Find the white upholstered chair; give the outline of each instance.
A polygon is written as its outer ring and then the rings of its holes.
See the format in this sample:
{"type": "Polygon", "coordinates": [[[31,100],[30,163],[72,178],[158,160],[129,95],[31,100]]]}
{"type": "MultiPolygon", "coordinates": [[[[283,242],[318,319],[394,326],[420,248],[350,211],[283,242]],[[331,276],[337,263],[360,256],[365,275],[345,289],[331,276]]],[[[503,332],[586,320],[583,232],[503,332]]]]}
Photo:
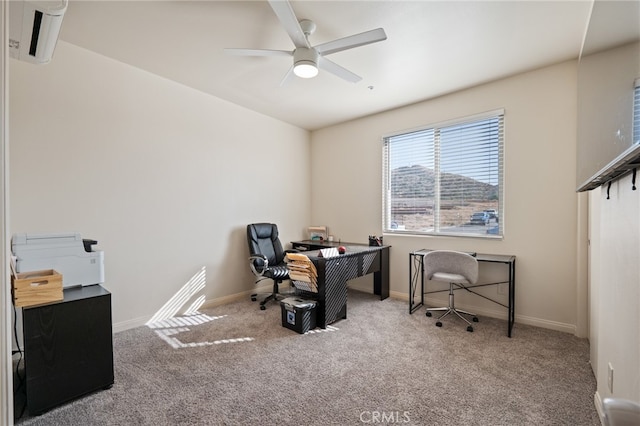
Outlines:
{"type": "Polygon", "coordinates": [[[477,259],[469,254],[455,251],[443,250],[436,250],[427,253],[424,257],[424,268],[425,278],[429,280],[445,282],[449,283],[449,306],[441,308],[428,308],[426,312],[426,316],[430,317],[434,311],[444,311],[444,314],[437,318],[436,326],[441,327],[443,318],[450,314],[455,314],[468,324],[467,331],[473,332],[473,328],[471,324],[463,315],[471,316],[474,322],[478,321],[476,314],[461,310],[455,308],[454,299],[454,291],[457,287],[463,289],[467,285],[476,283],[478,279],[478,264],[477,259]]]}

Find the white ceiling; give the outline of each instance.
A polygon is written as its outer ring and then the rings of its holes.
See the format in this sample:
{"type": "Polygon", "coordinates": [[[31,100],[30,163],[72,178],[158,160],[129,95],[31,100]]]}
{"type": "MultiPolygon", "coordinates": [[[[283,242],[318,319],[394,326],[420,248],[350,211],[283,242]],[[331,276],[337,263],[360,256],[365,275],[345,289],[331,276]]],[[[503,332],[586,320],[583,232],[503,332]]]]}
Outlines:
{"type": "Polygon", "coordinates": [[[287,57],[245,57],[224,55],[224,47],[293,50],[293,44],[266,1],[70,1],[64,20],[60,39],[245,107],[310,130],[431,98],[517,73],[578,57],[589,18],[592,1],[293,1],[292,6],[298,18],[313,19],[318,28],[309,41],[314,45],[380,27],[385,29],[388,40],[331,55],[330,59],[362,77],[359,83],[349,83],[323,71],[314,79],[293,78],[282,88],[280,82],[293,62],[287,57]]]}

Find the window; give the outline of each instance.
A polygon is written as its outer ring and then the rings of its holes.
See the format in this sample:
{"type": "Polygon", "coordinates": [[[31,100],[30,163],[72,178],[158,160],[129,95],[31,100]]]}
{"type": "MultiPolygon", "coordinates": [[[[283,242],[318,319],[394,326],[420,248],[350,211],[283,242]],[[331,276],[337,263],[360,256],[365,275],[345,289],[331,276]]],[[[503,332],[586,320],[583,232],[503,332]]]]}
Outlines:
{"type": "Polygon", "coordinates": [[[492,237],[503,235],[503,130],[504,112],[500,110],[434,126],[385,137],[383,141],[383,171],[384,231],[388,233],[455,235],[480,235],[492,237]]]}

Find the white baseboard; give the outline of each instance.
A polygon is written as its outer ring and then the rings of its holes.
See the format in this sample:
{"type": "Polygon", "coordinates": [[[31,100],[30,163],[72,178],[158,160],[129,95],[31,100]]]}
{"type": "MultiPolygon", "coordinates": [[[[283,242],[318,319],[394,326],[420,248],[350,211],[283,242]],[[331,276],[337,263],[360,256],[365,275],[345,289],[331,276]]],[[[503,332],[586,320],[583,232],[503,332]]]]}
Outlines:
{"type": "Polygon", "coordinates": [[[570,324],[553,321],[532,317],[525,316],[516,314],[515,319],[516,323],[520,323],[534,326],[558,331],[576,335],[577,331],[577,328],[575,324],[570,324]]]}
{"type": "Polygon", "coordinates": [[[271,292],[272,286],[266,286],[268,287],[261,288],[259,287],[253,290],[222,297],[208,300],[202,305],[202,308],[211,308],[219,306],[238,301],[244,299],[249,299],[250,295],[256,293],[262,294],[266,294],[271,292]]]}
{"type": "MultiPolygon", "coordinates": [[[[529,316],[519,315],[516,312],[515,322],[558,331],[576,335],[577,330],[576,325],[558,322],[529,316]]],[[[461,304],[455,303],[461,309],[470,311],[482,316],[500,319],[507,319],[507,309],[491,309],[474,306],[466,304],[461,304]]],[[[425,304],[428,306],[443,306],[448,302],[438,299],[425,297],[425,304]]],[[[409,301],[409,295],[404,292],[390,291],[390,297],[401,300],[409,301]]]]}
{"type": "Polygon", "coordinates": [[[115,323],[111,326],[114,334],[119,332],[124,331],[138,327],[146,324],[151,318],[151,316],[146,317],[141,317],[121,322],[115,323]]]}
{"type": "Polygon", "coordinates": [[[406,292],[390,291],[390,297],[395,299],[402,300],[406,301],[408,305],[409,299],[408,295],[406,292]]]}
{"type": "Polygon", "coordinates": [[[602,400],[597,390],[594,395],[594,404],[600,420],[600,424],[604,425],[604,414],[603,409],[602,400]]]}

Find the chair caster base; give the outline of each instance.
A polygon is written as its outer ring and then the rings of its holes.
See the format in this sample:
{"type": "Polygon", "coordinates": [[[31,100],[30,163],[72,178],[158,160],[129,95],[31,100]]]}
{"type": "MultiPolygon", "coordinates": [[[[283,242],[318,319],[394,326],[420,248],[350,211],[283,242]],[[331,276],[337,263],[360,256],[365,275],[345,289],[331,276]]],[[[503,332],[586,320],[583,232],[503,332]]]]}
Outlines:
{"type": "Polygon", "coordinates": [[[472,320],[474,322],[479,322],[478,318],[477,317],[473,317],[472,320]]]}
{"type": "Polygon", "coordinates": [[[251,297],[251,301],[255,301],[253,302],[257,301],[257,298],[256,297],[251,297]]]}
{"type": "Polygon", "coordinates": [[[473,332],[473,328],[472,326],[468,326],[467,329],[468,332],[473,332]]]}
{"type": "Polygon", "coordinates": [[[435,325],[438,327],[442,327],[442,322],[438,321],[435,325]]]}
{"type": "Polygon", "coordinates": [[[266,310],[266,306],[262,305],[260,306],[260,310],[266,310]]]}
{"type": "Polygon", "coordinates": [[[431,317],[432,315],[432,313],[428,311],[427,311],[425,315],[428,317],[431,317]]]}

